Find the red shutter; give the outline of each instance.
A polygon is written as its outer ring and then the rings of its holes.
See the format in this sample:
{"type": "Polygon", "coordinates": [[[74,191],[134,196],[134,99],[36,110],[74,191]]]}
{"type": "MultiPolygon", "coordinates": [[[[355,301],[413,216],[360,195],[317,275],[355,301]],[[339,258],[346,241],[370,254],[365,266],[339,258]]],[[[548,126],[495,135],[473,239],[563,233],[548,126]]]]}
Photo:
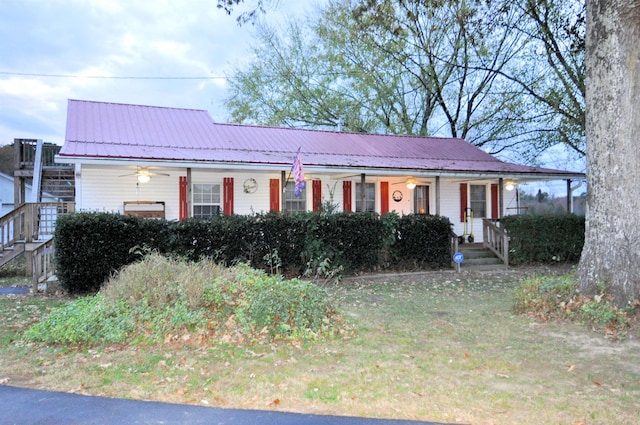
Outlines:
{"type": "Polygon", "coordinates": [[[223,178],[223,211],[225,215],[233,215],[234,211],[234,178],[223,178]]]}
{"type": "Polygon", "coordinates": [[[380,183],[381,206],[380,214],[383,215],[389,212],[389,182],[384,181],[380,183]]]}
{"type": "Polygon", "coordinates": [[[185,220],[188,216],[187,190],[187,184],[188,184],[186,176],[180,176],[179,179],[179,220],[185,220]]]}
{"type": "Polygon", "coordinates": [[[321,180],[312,180],[312,203],[313,201],[312,210],[314,212],[319,212],[321,208],[322,200],[322,187],[321,180]]]}
{"type": "Polygon", "coordinates": [[[465,183],[461,183],[460,186],[460,221],[463,222],[465,221],[465,213],[468,206],[468,185],[465,183]]]}
{"type": "Polygon", "coordinates": [[[270,179],[270,211],[280,211],[280,179],[270,179]]]}
{"type": "Polygon", "coordinates": [[[350,181],[343,181],[343,211],[346,212],[352,212],[352,182],[350,181]]]}
{"type": "Polygon", "coordinates": [[[496,219],[500,218],[499,205],[499,185],[497,184],[492,184],[491,187],[491,217],[492,219],[496,219]]]}

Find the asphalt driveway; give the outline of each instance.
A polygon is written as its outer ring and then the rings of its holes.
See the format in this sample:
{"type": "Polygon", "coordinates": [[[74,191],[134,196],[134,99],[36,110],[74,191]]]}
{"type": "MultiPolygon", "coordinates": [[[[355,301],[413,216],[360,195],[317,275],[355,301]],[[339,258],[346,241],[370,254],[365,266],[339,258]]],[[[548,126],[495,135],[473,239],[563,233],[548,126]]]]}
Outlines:
{"type": "Polygon", "coordinates": [[[245,425],[271,424],[286,425],[444,425],[440,423],[416,421],[375,419],[352,417],[315,415],[267,411],[223,409],[195,406],[78,395],[29,389],[0,385],[0,425],[105,425],[128,424],[161,424],[165,425],[188,424],[245,425]]]}

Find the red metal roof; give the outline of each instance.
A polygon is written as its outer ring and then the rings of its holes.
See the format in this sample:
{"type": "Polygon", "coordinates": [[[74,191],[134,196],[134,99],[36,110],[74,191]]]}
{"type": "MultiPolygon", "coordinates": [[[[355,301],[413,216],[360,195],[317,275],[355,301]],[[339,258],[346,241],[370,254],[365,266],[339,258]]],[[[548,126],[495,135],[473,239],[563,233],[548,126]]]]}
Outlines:
{"type": "Polygon", "coordinates": [[[297,149],[301,147],[305,166],[375,169],[494,173],[557,174],[575,175],[579,173],[531,167],[503,162],[462,139],[366,134],[214,123],[206,110],[198,110],[74,100],[69,99],[65,143],[59,154],[62,159],[123,159],[164,161],[290,165],[297,149]]]}

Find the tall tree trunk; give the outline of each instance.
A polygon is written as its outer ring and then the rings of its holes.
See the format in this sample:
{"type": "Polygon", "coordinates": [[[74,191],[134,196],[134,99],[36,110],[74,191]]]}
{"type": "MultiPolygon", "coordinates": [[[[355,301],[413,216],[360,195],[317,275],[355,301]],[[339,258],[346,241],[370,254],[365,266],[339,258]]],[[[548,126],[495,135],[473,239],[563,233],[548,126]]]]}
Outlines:
{"type": "Polygon", "coordinates": [[[618,306],[624,306],[640,295],[640,36],[640,0],[587,0],[586,93],[587,177],[588,187],[585,244],[577,273],[580,291],[590,296],[606,287],[618,306]]]}

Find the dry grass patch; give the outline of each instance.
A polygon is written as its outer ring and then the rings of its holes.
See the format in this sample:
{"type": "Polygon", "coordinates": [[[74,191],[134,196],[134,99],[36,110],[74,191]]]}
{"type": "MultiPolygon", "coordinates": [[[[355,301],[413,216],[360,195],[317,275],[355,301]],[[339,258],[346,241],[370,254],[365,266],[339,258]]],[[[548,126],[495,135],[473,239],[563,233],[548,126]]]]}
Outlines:
{"type": "MultiPolygon", "coordinates": [[[[354,329],[354,333],[321,340],[290,339],[278,342],[257,341],[251,347],[217,341],[209,346],[196,346],[155,344],[141,348],[124,345],[73,350],[43,346],[25,347],[16,335],[0,347],[0,376],[15,384],[84,393],[216,406],[409,419],[475,424],[640,424],[640,410],[636,404],[640,394],[640,346],[634,336],[622,342],[611,342],[581,326],[562,322],[540,322],[514,313],[515,293],[521,279],[518,273],[486,274],[459,274],[443,272],[376,282],[365,277],[328,288],[331,301],[354,329]]],[[[22,299],[22,303],[36,302],[36,297],[22,299]]]]}

